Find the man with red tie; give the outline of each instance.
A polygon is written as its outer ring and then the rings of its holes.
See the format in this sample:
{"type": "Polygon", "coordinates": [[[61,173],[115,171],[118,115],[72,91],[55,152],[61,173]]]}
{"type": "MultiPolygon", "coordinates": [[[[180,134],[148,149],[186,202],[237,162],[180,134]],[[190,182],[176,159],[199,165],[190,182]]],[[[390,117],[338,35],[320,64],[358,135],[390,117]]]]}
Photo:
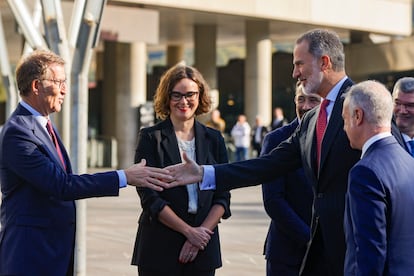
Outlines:
{"type": "Polygon", "coordinates": [[[343,105],[342,95],[353,83],[347,76],[345,72],[345,58],[342,42],[336,33],[327,30],[315,29],[302,34],[296,41],[293,54],[293,77],[299,80],[306,94],[317,94],[324,98],[325,108],[321,111],[322,105],[306,113],[300,125],[289,139],[283,142],[270,153],[255,159],[223,165],[205,166],[199,166],[190,160],[186,164],[178,165],[168,168],[176,179],[170,186],[201,182],[200,189],[230,190],[237,188],[255,185],[266,182],[299,168],[303,167],[306,177],[312,184],[314,192],[313,214],[311,226],[311,237],[302,266],[301,275],[327,275],[338,276],[344,274],[345,242],[343,225],[345,198],[349,169],[359,160],[361,152],[350,147],[349,141],[343,129],[342,109],[343,105]],[[321,131],[321,136],[316,135],[318,117],[321,112],[325,112],[326,129],[321,131]],[[319,151],[316,143],[321,143],[319,151]],[[321,159],[316,159],[319,154],[321,159]]]}
{"type": "Polygon", "coordinates": [[[120,188],[130,185],[153,188],[161,192],[163,183],[157,179],[169,179],[164,170],[155,168],[145,167],[145,161],[123,170],[105,172],[92,175],[76,175],[72,173],[69,157],[57,133],[50,124],[49,115],[54,112],[59,112],[66,93],[66,78],[63,59],[52,52],[42,50],[38,50],[21,60],[16,69],[16,79],[22,101],[5,124],[0,135],[0,168],[2,201],[1,205],[0,254],[0,275],[73,275],[73,263],[76,222],[75,200],[91,197],[110,196],[117,196],[120,188]]]}

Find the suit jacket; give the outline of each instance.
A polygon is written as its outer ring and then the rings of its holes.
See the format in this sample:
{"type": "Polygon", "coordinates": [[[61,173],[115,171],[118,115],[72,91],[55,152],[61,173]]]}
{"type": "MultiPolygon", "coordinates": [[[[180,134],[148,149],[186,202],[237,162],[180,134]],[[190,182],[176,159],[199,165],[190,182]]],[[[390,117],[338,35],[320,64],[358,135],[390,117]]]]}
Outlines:
{"type": "MultiPolygon", "coordinates": [[[[185,185],[159,192],[144,188],[137,189],[141,200],[142,211],[139,221],[139,225],[132,260],[132,264],[148,269],[170,272],[177,270],[181,265],[178,260],[180,252],[185,241],[186,237],[161,223],[158,219],[159,212],[167,205],[182,219],[188,224],[195,227],[200,226],[207,216],[213,204],[220,204],[226,209],[223,218],[228,218],[230,214],[230,192],[204,191],[198,190],[198,210],[196,215],[188,213],[188,194],[185,185]]],[[[135,158],[136,163],[145,157],[148,166],[164,167],[182,162],[175,133],[170,118],[152,127],[142,129],[139,136],[139,140],[135,158]]],[[[223,137],[219,131],[207,127],[196,121],[195,130],[196,161],[200,164],[211,164],[228,162],[226,149],[223,137]]],[[[218,228],[216,227],[210,241],[204,250],[200,250],[193,263],[197,269],[206,270],[211,270],[222,266],[221,259],[218,228]]]]}
{"type": "Polygon", "coordinates": [[[4,126],[0,135],[0,164],[2,201],[1,208],[0,251],[0,275],[66,275],[68,269],[73,263],[72,255],[74,247],[76,213],[74,200],[95,196],[118,195],[119,187],[119,180],[116,172],[103,173],[95,175],[72,176],[70,161],[58,134],[56,133],[66,164],[67,171],[65,171],[50,137],[46,131],[29,111],[19,104],[14,112],[4,126]]]}
{"type": "Polygon", "coordinates": [[[414,223],[412,211],[414,204],[414,187],[413,183],[414,175],[414,159],[402,149],[393,137],[388,137],[377,141],[372,144],[362,158],[350,171],[348,191],[346,198],[345,231],[347,246],[345,268],[345,275],[412,275],[414,271],[414,223]]]}
{"type": "MultiPolygon", "coordinates": [[[[291,172],[287,173],[283,176],[262,185],[264,207],[271,220],[265,244],[265,251],[266,259],[271,261],[273,266],[282,266],[291,269],[296,266],[297,268],[292,271],[292,274],[298,273],[301,264],[306,250],[306,246],[310,238],[310,226],[312,214],[312,205],[313,197],[312,184],[306,179],[303,169],[301,168],[291,172]]],[[[286,139],[290,137],[297,127],[299,123],[297,118],[289,124],[275,130],[266,135],[263,144],[262,155],[268,153],[286,139]]]]}

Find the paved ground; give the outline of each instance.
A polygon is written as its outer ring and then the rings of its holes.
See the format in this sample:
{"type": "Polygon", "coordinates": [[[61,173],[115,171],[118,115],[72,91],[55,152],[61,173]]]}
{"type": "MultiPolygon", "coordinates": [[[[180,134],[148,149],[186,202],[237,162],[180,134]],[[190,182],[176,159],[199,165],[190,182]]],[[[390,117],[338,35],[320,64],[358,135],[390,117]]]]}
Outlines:
{"type": "MultiPolygon", "coordinates": [[[[128,276],[137,275],[136,267],[130,265],[132,251],[137,225],[137,218],[140,212],[139,200],[134,188],[128,187],[122,190],[119,198],[109,198],[87,199],[87,276],[128,276]]],[[[265,275],[265,262],[262,251],[269,220],[265,213],[262,205],[261,188],[259,186],[236,190],[232,192],[232,217],[219,225],[220,230],[223,262],[223,267],[217,270],[216,276],[242,276],[265,275]]]]}

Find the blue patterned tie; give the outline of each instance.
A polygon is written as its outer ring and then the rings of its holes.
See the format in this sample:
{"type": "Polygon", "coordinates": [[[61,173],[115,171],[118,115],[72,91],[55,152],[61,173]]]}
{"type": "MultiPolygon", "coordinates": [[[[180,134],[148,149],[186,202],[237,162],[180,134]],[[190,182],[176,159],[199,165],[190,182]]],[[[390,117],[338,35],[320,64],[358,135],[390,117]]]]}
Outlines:
{"type": "Polygon", "coordinates": [[[414,140],[410,140],[409,142],[408,140],[408,142],[410,146],[411,154],[414,158],[414,140]]]}

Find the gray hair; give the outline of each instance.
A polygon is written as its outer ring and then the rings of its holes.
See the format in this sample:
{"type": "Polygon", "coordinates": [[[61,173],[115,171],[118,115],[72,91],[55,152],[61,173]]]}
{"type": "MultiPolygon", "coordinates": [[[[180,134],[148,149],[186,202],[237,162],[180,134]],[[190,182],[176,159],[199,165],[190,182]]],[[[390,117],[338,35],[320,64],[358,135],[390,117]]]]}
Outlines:
{"type": "Polygon", "coordinates": [[[332,69],[337,72],[344,70],[345,66],[345,57],[343,45],[339,37],[335,32],[327,30],[319,29],[315,29],[307,32],[303,34],[297,39],[296,44],[298,44],[305,40],[309,43],[309,52],[313,57],[319,58],[325,55],[329,56],[331,60],[332,65],[332,69]]]}
{"type": "Polygon", "coordinates": [[[397,96],[399,92],[406,93],[414,93],[414,78],[412,77],[405,77],[401,78],[396,82],[394,86],[392,95],[394,100],[397,96]]]}
{"type": "Polygon", "coordinates": [[[351,115],[356,107],[362,108],[365,118],[369,124],[379,127],[390,127],[393,111],[393,104],[391,94],[387,88],[382,84],[376,81],[371,80],[367,80],[354,85],[350,88],[348,92],[344,95],[345,99],[345,104],[348,104],[348,109],[351,115]]]}

